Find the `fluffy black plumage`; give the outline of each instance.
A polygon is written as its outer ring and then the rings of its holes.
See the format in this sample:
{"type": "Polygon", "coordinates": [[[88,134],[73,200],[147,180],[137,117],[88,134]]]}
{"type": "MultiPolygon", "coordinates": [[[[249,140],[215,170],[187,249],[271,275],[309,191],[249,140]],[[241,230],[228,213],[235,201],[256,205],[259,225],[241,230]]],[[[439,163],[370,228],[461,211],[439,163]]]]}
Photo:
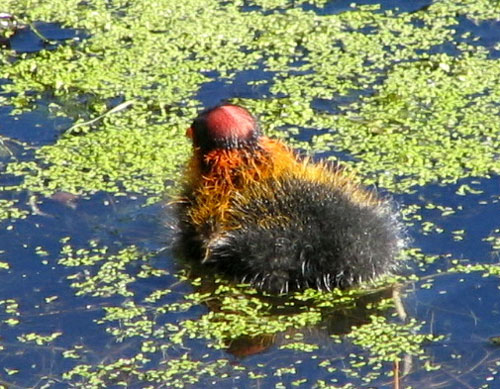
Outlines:
{"type": "Polygon", "coordinates": [[[231,205],[236,210],[233,222],[240,228],[204,236],[192,228],[187,220],[183,224],[181,240],[185,251],[191,256],[204,258],[203,262],[239,281],[254,284],[257,288],[273,293],[283,293],[308,287],[327,290],[337,287],[343,288],[376,278],[383,274],[391,273],[398,268],[396,256],[404,244],[401,227],[395,213],[388,202],[381,202],[376,206],[353,201],[349,194],[324,183],[308,181],[293,177],[283,177],[262,182],[260,188],[235,197],[231,205]]]}

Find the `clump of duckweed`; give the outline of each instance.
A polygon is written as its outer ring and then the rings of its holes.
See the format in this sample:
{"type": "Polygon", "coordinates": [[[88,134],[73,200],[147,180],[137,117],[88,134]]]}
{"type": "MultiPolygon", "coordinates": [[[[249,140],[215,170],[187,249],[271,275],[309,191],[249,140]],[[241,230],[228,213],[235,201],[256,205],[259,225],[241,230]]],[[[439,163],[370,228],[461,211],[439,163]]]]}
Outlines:
{"type": "MultiPolygon", "coordinates": [[[[241,367],[241,371],[232,370],[227,360],[205,361],[196,357],[192,345],[202,340],[206,340],[207,354],[210,349],[232,350],[236,353],[255,352],[250,350],[265,350],[273,346],[277,335],[287,333],[279,349],[285,352],[315,355],[323,347],[319,344],[307,342],[299,331],[304,328],[312,328],[317,324],[324,321],[329,312],[349,310],[365,292],[357,291],[336,291],[324,294],[311,289],[296,294],[290,299],[276,301],[268,296],[260,296],[253,290],[244,285],[232,286],[221,280],[216,280],[216,288],[211,291],[179,295],[170,288],[155,290],[140,301],[127,300],[120,306],[108,306],[103,308],[105,315],[96,322],[106,327],[106,331],[120,342],[141,338],[140,354],[135,356],[140,359],[121,359],[110,365],[78,365],[64,376],[69,379],[83,378],[85,383],[97,378],[100,385],[105,386],[111,376],[121,371],[125,382],[163,382],[178,387],[206,381],[212,375],[223,381],[226,375],[242,374],[249,379],[263,378],[267,375],[241,367]],[[157,357],[159,353],[172,356],[163,362],[165,369],[146,369],[146,362],[157,357]],[[209,309],[193,317],[193,312],[198,312],[201,304],[209,309]],[[180,358],[176,356],[179,349],[191,351],[180,358]],[[127,363],[127,374],[123,372],[121,363],[127,363]],[[237,344],[245,348],[239,351],[237,344]]],[[[372,305],[379,311],[391,309],[392,305],[387,302],[372,305]]],[[[204,281],[200,280],[194,284],[201,288],[204,281]]]]}
{"type": "Polygon", "coordinates": [[[15,206],[17,202],[16,200],[10,200],[0,199],[0,220],[23,218],[26,218],[29,213],[28,211],[20,209],[15,206]]]}
{"type": "Polygon", "coordinates": [[[320,346],[316,344],[312,344],[301,342],[295,342],[291,343],[288,343],[281,346],[280,345],[280,349],[284,349],[295,350],[305,352],[313,352],[319,349],[320,346]]]}
{"type": "Polygon", "coordinates": [[[3,316],[2,323],[6,324],[11,327],[15,326],[19,324],[21,315],[19,311],[19,306],[18,302],[14,299],[7,299],[3,300],[0,300],[0,308],[3,312],[2,315],[3,316]]]}
{"type": "Polygon", "coordinates": [[[424,323],[419,323],[413,318],[406,324],[390,323],[384,317],[376,316],[371,316],[371,323],[355,328],[346,336],[352,339],[353,343],[366,349],[369,350],[371,356],[368,361],[369,364],[379,364],[385,362],[392,362],[401,361],[405,355],[416,356],[422,359],[426,358],[423,345],[427,343],[442,340],[443,336],[437,336],[430,334],[418,334],[424,323]]]}
{"type": "Polygon", "coordinates": [[[111,115],[105,122],[106,131],[89,131],[83,136],[68,135],[61,138],[55,147],[45,147],[38,150],[36,154],[42,160],[52,161],[49,165],[42,168],[33,161],[15,163],[8,166],[7,173],[25,176],[23,187],[38,192],[49,194],[59,190],[75,193],[91,191],[105,191],[119,193],[124,189],[129,192],[142,193],[158,196],[165,188],[166,179],[174,180],[178,176],[179,168],[178,161],[187,153],[187,143],[172,136],[172,131],[186,128],[187,122],[180,126],[176,123],[147,124],[145,117],[141,124],[135,123],[144,112],[133,108],[129,112],[111,115]]]}
{"type": "Polygon", "coordinates": [[[109,253],[106,246],[101,247],[93,240],[89,249],[83,248],[75,249],[69,244],[64,245],[61,251],[61,257],[58,264],[70,267],[78,267],[83,270],[67,277],[71,281],[71,286],[77,290],[75,295],[81,295],[88,294],[94,296],[109,297],[113,295],[129,296],[133,296],[134,292],[128,289],[128,285],[136,279],[130,275],[130,266],[139,267],[138,275],[143,277],[147,274],[161,275],[165,272],[155,271],[146,264],[137,264],[137,262],[146,262],[151,256],[139,252],[136,246],[126,247],[115,254],[109,253]]]}
{"type": "Polygon", "coordinates": [[[455,272],[467,274],[473,272],[478,272],[482,273],[483,277],[495,276],[500,277],[500,264],[458,264],[449,269],[449,272],[455,272]]]}
{"type": "Polygon", "coordinates": [[[221,359],[210,363],[190,360],[186,354],[178,358],[173,358],[165,361],[163,369],[141,371],[137,369],[147,364],[149,360],[144,354],[140,353],[131,358],[123,358],[110,364],[101,364],[94,366],[82,364],[77,366],[70,371],[64,374],[63,378],[67,380],[71,380],[75,382],[74,387],[86,388],[90,386],[94,388],[108,388],[110,384],[124,386],[132,385],[138,383],[158,383],[170,388],[179,388],[190,387],[198,383],[202,377],[206,376],[211,377],[218,377],[222,379],[226,379],[230,376],[224,371],[228,370],[229,361],[225,359],[221,359]]]}
{"type": "Polygon", "coordinates": [[[491,244],[492,252],[496,253],[500,252],[500,228],[498,228],[494,230],[492,234],[485,238],[483,240],[491,244]]]}
{"type": "MultiPolygon", "coordinates": [[[[220,301],[220,306],[195,320],[186,320],[181,323],[182,331],[190,338],[206,338],[212,341],[213,346],[219,348],[226,348],[230,342],[243,336],[252,337],[280,333],[292,328],[301,328],[319,323],[322,318],[321,311],[312,306],[297,313],[288,315],[272,314],[271,310],[273,306],[256,296],[245,296],[232,287],[222,286],[214,293],[220,301]]],[[[198,296],[186,296],[187,299],[198,298],[198,296]]]]}
{"type": "MultiPolygon", "coordinates": [[[[70,116],[78,126],[64,134],[55,144],[37,150],[35,160],[10,164],[7,171],[24,177],[24,188],[45,193],[61,190],[77,193],[101,190],[139,192],[156,198],[164,189],[165,180],[176,180],[178,169],[189,149],[182,133],[195,115],[196,93],[204,83],[217,79],[223,80],[227,89],[241,71],[262,68],[274,76],[265,99],[243,99],[244,103],[261,118],[264,128],[272,133],[294,125],[319,130],[310,143],[296,142],[315,151],[344,151],[355,157],[355,166],[365,179],[392,190],[407,191],[417,184],[422,185],[433,181],[452,182],[463,176],[482,176],[500,171],[498,152],[500,128],[497,120],[500,66],[483,47],[474,44],[470,33],[463,33],[458,44],[455,28],[461,16],[478,21],[497,17],[486,0],[474,3],[446,1],[431,4],[423,10],[407,13],[380,10],[380,5],[357,6],[346,12],[322,15],[283,1],[259,1],[254,4],[270,12],[240,8],[254,3],[188,0],[181,4],[159,1],[153,5],[137,1],[119,5],[119,13],[97,1],[67,2],[63,8],[45,3],[7,0],[5,10],[29,20],[54,20],[88,32],[89,38],[34,55],[22,55],[1,73],[13,83],[1,86],[9,94],[5,101],[22,109],[31,109],[40,96],[49,94],[53,99],[51,107],[54,114],[70,116]],[[454,47],[455,55],[436,52],[435,48],[446,44],[454,47]],[[85,110],[74,111],[75,99],[85,110]],[[127,107],[116,112],[112,109],[122,104],[127,107]],[[362,92],[360,98],[351,98],[357,91],[362,92]]],[[[0,61],[7,62],[7,54],[0,52],[0,61]]]]}
{"type": "Polygon", "coordinates": [[[27,343],[31,342],[34,343],[39,346],[45,345],[52,342],[60,336],[63,334],[60,332],[54,332],[54,333],[47,335],[43,335],[35,333],[21,334],[23,335],[18,336],[18,340],[22,343],[27,343]]]}
{"type": "Polygon", "coordinates": [[[108,322],[119,322],[120,324],[119,328],[108,327],[107,332],[111,333],[117,340],[122,341],[126,338],[130,337],[139,336],[146,338],[152,335],[155,322],[150,319],[146,308],[142,306],[138,306],[129,300],[119,307],[104,307],[105,316],[97,322],[100,324],[104,324],[108,322]]]}

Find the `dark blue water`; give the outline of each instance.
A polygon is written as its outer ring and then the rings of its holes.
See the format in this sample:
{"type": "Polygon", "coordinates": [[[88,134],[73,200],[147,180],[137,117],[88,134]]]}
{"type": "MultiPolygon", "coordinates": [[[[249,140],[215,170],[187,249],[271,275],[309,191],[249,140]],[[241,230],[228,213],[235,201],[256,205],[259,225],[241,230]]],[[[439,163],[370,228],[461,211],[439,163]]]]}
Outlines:
{"type": "MultiPolygon", "coordinates": [[[[152,313],[154,307],[182,302],[183,296],[195,289],[189,281],[180,281],[174,275],[183,269],[171,252],[173,218],[166,204],[145,205],[146,199],[139,196],[116,197],[105,192],[82,197],[61,193],[49,198],[22,191],[0,191],[0,199],[19,201],[17,206],[30,214],[24,219],[2,221],[0,231],[0,261],[9,262],[10,269],[0,271],[0,344],[4,349],[0,354],[0,386],[5,382],[11,387],[67,387],[73,379],[63,380],[62,375],[77,364],[106,365],[138,354],[143,338],[139,336],[119,340],[108,331],[117,324],[97,325],[107,307],[115,307],[133,301],[139,305],[154,291],[169,288],[174,291],[150,306],[152,313]],[[71,283],[85,278],[85,271],[95,274],[98,264],[85,269],[62,266],[57,262],[66,237],[74,248],[88,248],[88,241],[96,240],[113,254],[133,244],[151,257],[146,262],[160,273],[156,277],[139,278],[142,262],[128,264],[125,273],[136,278],[130,286],[134,293],[134,297],[115,294],[104,296],[76,295],[71,283]],[[42,346],[20,342],[18,336],[31,333],[50,334],[62,332],[56,340],[42,346]],[[73,348],[81,350],[80,359],[64,358],[63,352],[73,348]],[[6,311],[9,298],[20,304],[13,314],[6,311]],[[11,327],[5,320],[19,318],[19,324],[11,327]]],[[[441,364],[441,369],[431,372],[423,371],[421,360],[405,361],[411,372],[403,379],[402,385],[417,388],[497,387],[500,349],[489,341],[489,337],[500,336],[500,283],[497,277],[483,277],[481,273],[459,274],[441,273],[460,263],[498,264],[500,254],[483,239],[499,228],[500,202],[499,177],[464,179],[455,184],[443,185],[437,183],[415,188],[414,194],[392,194],[402,208],[411,204],[421,205],[421,221],[407,222],[413,246],[425,254],[440,256],[435,262],[420,266],[410,261],[405,273],[416,273],[424,279],[403,284],[402,302],[409,316],[426,323],[421,331],[444,335],[444,339],[425,348],[433,364],[441,364]],[[451,207],[457,211],[444,217],[439,209],[425,209],[429,203],[451,207]],[[465,184],[483,193],[462,196],[456,192],[465,184]],[[463,240],[457,240],[453,231],[464,230],[463,240]],[[425,230],[425,222],[432,222],[438,229],[425,230]]],[[[279,334],[273,340],[262,338],[256,351],[255,341],[225,351],[210,349],[204,340],[189,340],[183,345],[147,355],[151,360],[144,365],[144,370],[161,367],[167,361],[189,353],[191,359],[207,364],[221,358],[229,360],[218,379],[205,376],[193,387],[293,387],[295,380],[306,377],[311,383],[321,380],[341,386],[348,384],[369,387],[342,374],[341,370],[360,348],[345,340],[340,348],[329,335],[347,333],[351,326],[369,322],[369,312],[361,300],[357,306],[346,308],[345,312],[325,312],[321,325],[302,329],[302,341],[320,346],[310,354],[280,348],[294,332],[279,334]],[[274,374],[277,368],[292,371],[281,376],[274,374]],[[263,377],[250,378],[249,371],[263,377]]],[[[33,148],[53,143],[71,124],[68,119],[53,117],[48,110],[48,101],[41,100],[33,112],[10,117],[11,107],[0,107],[0,132],[12,155],[2,155],[1,163],[32,158],[33,148]],[[21,147],[17,142],[23,142],[30,147],[21,147]]],[[[207,107],[233,97],[262,98],[268,95],[273,73],[259,69],[240,73],[232,80],[219,78],[202,86],[197,96],[207,107]],[[247,85],[254,80],[269,80],[269,84],[247,85]]],[[[28,28],[20,30],[9,42],[11,48],[19,52],[32,53],[62,44],[84,34],[49,23],[41,23],[36,26],[51,42],[44,42],[28,28]]],[[[494,47],[500,39],[498,22],[474,23],[467,19],[461,19],[458,31],[470,31],[481,38],[477,43],[491,49],[490,55],[496,59],[499,53],[494,47]]],[[[187,319],[194,320],[211,309],[210,305],[198,304],[184,311],[149,317],[158,331],[187,319]]],[[[411,2],[385,1],[382,8],[410,12],[426,6],[428,1],[411,2]]],[[[333,13],[348,11],[350,2],[331,2],[320,12],[333,13]]],[[[305,128],[291,136],[307,144],[318,130],[305,128]]],[[[2,174],[0,185],[17,185],[21,179],[2,174]]],[[[314,109],[331,111],[331,102],[318,99],[314,103],[314,109]]],[[[377,379],[377,388],[393,387],[389,377],[377,379]]],[[[129,387],[145,387],[138,378],[128,377],[129,387]]],[[[340,158],[351,158],[344,153],[338,153],[340,158]]],[[[360,94],[354,94],[348,98],[357,99],[360,94]]],[[[319,156],[332,156],[330,151],[319,156]]]]}
{"type": "Polygon", "coordinates": [[[303,7],[306,10],[313,10],[320,14],[335,14],[348,11],[353,9],[352,4],[361,5],[369,5],[380,4],[380,12],[389,10],[397,12],[414,12],[423,9],[431,4],[433,2],[426,0],[407,1],[393,0],[388,0],[383,2],[372,0],[364,0],[355,2],[347,0],[343,0],[339,1],[328,1],[324,7],[317,7],[306,3],[303,7]]]}
{"type": "Polygon", "coordinates": [[[18,53],[34,53],[43,49],[48,50],[54,49],[56,47],[61,43],[68,40],[81,40],[88,36],[84,32],[73,29],[61,27],[58,23],[53,23],[39,22],[31,26],[22,25],[20,22],[17,26],[16,32],[8,41],[8,46],[18,53]]]}

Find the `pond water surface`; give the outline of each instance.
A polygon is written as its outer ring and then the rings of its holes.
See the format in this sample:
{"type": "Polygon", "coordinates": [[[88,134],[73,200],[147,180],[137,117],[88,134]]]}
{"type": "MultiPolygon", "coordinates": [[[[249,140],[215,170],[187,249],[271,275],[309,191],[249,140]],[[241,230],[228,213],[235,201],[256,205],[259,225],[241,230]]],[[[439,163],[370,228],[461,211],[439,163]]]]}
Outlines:
{"type": "MultiPolygon", "coordinates": [[[[24,177],[4,172],[0,177],[2,209],[0,239],[0,388],[126,387],[135,388],[211,387],[230,388],[393,388],[395,368],[400,370],[398,379],[402,388],[500,388],[500,347],[496,338],[500,336],[500,180],[493,169],[489,175],[466,177],[447,183],[434,181],[403,191],[380,187],[382,193],[391,196],[403,212],[411,242],[398,286],[387,285],[348,296],[276,297],[258,296],[183,262],[171,252],[176,223],[168,201],[122,187],[118,195],[112,191],[90,190],[74,194],[61,189],[49,193],[22,186],[24,177]],[[392,335],[408,346],[394,345],[400,360],[397,366],[358,338],[349,336],[353,328],[374,323],[374,316],[399,325],[392,335]],[[419,334],[433,336],[423,341],[411,338],[419,334]]],[[[0,164],[5,172],[8,164],[33,161],[38,148],[56,143],[74,123],[70,115],[56,115],[51,106],[57,98],[48,93],[37,97],[30,110],[20,112],[6,99],[0,109],[0,164]]],[[[192,96],[198,110],[231,99],[264,100],[285,98],[287,94],[272,91],[273,80],[281,72],[258,61],[256,67],[222,75],[215,69],[203,69],[210,78],[192,96]]],[[[34,25],[52,43],[48,45],[28,27],[18,30],[9,40],[13,63],[26,60],[20,53],[32,55],[91,38],[89,34],[49,21],[34,25]]],[[[360,156],[343,149],[321,147],[316,136],[329,133],[330,129],[287,125],[271,130],[320,159],[334,157],[357,164],[360,156]]],[[[487,57],[493,61],[499,59],[500,23],[497,19],[477,22],[461,16],[455,28],[455,42],[466,41],[487,51],[487,57]]],[[[347,105],[373,93],[373,87],[382,83],[377,80],[369,89],[340,93],[331,99],[319,96],[311,103],[316,113],[343,114],[336,105],[347,105]]],[[[402,2],[382,0],[379,12],[412,13],[431,5],[431,1],[402,2]]],[[[352,9],[350,2],[328,1],[325,6],[304,3],[301,9],[322,15],[341,14],[352,9]]],[[[441,44],[430,49],[430,53],[455,54],[452,48],[441,44]]],[[[252,3],[242,7],[243,12],[269,12],[252,3]]],[[[167,187],[179,176],[164,176],[167,187]]],[[[0,89],[13,81],[4,79],[0,89]]]]}

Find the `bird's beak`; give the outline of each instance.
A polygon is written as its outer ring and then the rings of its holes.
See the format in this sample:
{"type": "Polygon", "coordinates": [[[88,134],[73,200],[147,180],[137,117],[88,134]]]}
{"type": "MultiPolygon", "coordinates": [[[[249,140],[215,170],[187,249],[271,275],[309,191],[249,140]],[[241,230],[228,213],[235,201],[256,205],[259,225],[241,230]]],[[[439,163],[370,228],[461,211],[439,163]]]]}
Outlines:
{"type": "Polygon", "coordinates": [[[186,136],[191,139],[193,139],[193,131],[192,127],[189,127],[186,131],[186,136]]]}

